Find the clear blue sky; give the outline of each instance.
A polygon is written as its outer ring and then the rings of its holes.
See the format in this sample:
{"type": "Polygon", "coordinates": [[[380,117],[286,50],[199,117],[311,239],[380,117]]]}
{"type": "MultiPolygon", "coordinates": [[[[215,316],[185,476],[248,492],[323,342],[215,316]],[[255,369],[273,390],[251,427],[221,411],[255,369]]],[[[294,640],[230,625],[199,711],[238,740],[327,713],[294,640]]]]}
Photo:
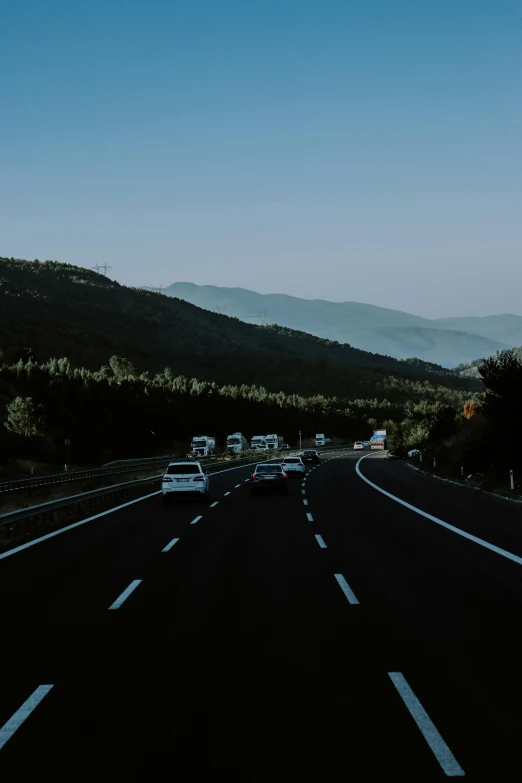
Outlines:
{"type": "Polygon", "coordinates": [[[433,317],[522,311],[522,0],[108,0],[19,0],[1,3],[2,57],[0,81],[0,255],[65,261],[84,266],[108,262],[115,280],[132,285],[188,281],[329,299],[370,302],[433,317]]]}

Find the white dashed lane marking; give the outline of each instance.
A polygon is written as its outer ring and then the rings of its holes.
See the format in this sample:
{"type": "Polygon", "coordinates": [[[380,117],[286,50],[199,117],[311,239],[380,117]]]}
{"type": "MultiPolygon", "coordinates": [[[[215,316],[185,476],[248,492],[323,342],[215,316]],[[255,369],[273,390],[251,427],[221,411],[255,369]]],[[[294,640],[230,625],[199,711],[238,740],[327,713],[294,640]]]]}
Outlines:
{"type": "Polygon", "coordinates": [[[317,535],[315,535],[315,537],[320,547],[324,549],[328,547],[327,546],[322,537],[323,536],[317,535]]]}
{"type": "Polygon", "coordinates": [[[14,714],[0,729],[0,750],[6,743],[40,703],[53,687],[53,685],[40,685],[35,690],[14,714]]]}
{"type": "Polygon", "coordinates": [[[401,672],[388,672],[390,678],[407,708],[443,770],[447,776],[464,776],[465,774],[420,702],[401,672]]]}
{"type": "Polygon", "coordinates": [[[174,538],[168,543],[162,551],[163,552],[167,552],[181,539],[177,538],[174,538]]]}
{"type": "Polygon", "coordinates": [[[309,512],[306,514],[308,521],[312,522],[314,521],[313,518],[312,514],[309,512]]]}
{"type": "Polygon", "coordinates": [[[350,604],[359,604],[359,602],[351,589],[342,574],[335,574],[335,578],[337,581],[343,592],[350,604]]]}
{"type": "Polygon", "coordinates": [[[216,507],[218,505],[218,501],[216,501],[210,505],[210,508],[216,507]]]}
{"type": "Polygon", "coordinates": [[[125,589],[109,608],[109,610],[114,610],[119,609],[126,600],[137,587],[138,587],[142,580],[138,579],[132,581],[129,586],[125,589]]]}

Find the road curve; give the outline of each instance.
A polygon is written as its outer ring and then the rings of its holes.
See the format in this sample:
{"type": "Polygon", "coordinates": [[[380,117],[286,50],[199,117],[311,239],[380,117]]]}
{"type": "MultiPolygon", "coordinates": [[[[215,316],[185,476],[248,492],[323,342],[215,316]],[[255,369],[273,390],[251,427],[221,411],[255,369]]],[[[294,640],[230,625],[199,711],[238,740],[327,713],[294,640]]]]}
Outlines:
{"type": "Polygon", "coordinates": [[[323,779],[437,781],[452,777],[496,781],[520,778],[518,746],[522,730],[519,617],[522,595],[522,565],[456,532],[460,531],[522,558],[521,510],[518,506],[425,477],[377,454],[361,460],[357,474],[358,453],[329,454],[302,479],[292,479],[290,495],[250,496],[248,466],[212,477],[214,507],[180,500],[164,507],[156,495],[1,560],[0,569],[4,651],[0,712],[0,777],[7,780],[91,781],[96,778],[131,781],[198,780],[221,775],[229,781],[287,781],[313,777],[323,779]]]}

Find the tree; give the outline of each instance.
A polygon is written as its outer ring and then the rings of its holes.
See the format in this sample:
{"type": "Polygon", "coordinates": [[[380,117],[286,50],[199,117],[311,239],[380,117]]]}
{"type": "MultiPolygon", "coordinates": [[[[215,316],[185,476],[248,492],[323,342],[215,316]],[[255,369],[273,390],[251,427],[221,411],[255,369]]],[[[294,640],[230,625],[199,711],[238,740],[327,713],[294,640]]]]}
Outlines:
{"type": "Polygon", "coordinates": [[[43,413],[43,409],[41,405],[35,405],[31,397],[23,397],[17,396],[11,403],[7,405],[7,418],[4,424],[8,430],[26,438],[31,437],[42,436],[44,423],[43,413]]]}
{"type": "Polygon", "coordinates": [[[123,379],[130,377],[136,377],[137,373],[133,364],[126,358],[113,355],[109,360],[109,364],[116,378],[123,379]]]}

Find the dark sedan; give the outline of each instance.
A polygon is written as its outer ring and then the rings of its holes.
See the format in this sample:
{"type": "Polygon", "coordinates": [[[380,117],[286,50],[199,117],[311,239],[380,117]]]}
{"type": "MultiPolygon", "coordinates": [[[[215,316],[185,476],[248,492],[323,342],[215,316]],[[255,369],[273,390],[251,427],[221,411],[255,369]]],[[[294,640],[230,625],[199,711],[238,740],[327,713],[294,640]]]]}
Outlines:
{"type": "Polygon", "coordinates": [[[275,463],[262,463],[257,465],[253,474],[252,473],[251,493],[254,494],[260,491],[273,490],[277,490],[284,493],[288,492],[288,480],[281,464],[275,463]]]}
{"type": "Polygon", "coordinates": [[[319,455],[317,451],[313,449],[307,449],[303,451],[301,458],[304,463],[319,463],[320,459],[319,455]]]}

